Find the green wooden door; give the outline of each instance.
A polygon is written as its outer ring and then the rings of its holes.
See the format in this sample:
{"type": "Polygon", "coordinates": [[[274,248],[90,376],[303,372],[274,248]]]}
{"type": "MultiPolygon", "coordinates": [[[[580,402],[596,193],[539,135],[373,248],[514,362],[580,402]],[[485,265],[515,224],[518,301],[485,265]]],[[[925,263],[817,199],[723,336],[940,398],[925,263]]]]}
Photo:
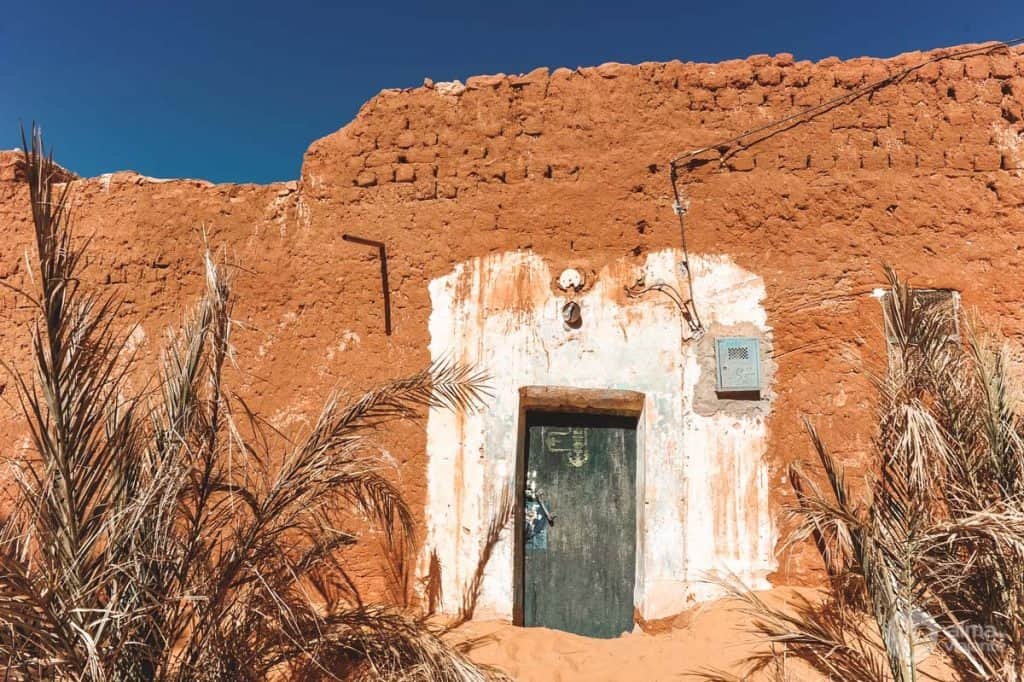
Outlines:
{"type": "Polygon", "coordinates": [[[615,637],[633,628],[636,537],[636,419],[576,414],[530,413],[527,417],[527,443],[525,467],[522,610],[524,626],[542,626],[594,637],[615,637]]]}

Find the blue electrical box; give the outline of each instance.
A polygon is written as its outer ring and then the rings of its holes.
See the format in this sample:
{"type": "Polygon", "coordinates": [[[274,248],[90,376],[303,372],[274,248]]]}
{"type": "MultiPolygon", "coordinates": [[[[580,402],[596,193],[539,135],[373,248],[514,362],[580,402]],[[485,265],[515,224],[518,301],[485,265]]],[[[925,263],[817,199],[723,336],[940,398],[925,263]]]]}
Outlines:
{"type": "Polygon", "coordinates": [[[760,392],[761,385],[760,368],[760,354],[759,339],[751,337],[720,337],[716,339],[717,389],[718,393],[743,393],[760,392]]]}

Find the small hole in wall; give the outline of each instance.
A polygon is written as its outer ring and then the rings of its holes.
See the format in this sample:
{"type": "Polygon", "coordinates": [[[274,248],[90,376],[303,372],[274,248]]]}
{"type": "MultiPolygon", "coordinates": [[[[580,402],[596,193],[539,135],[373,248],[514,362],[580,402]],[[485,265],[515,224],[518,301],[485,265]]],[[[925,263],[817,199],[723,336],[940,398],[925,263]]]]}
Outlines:
{"type": "Polygon", "coordinates": [[[645,249],[642,245],[638,245],[631,250],[633,256],[639,256],[643,254],[645,250],[645,249]]]}
{"type": "Polygon", "coordinates": [[[1012,124],[1016,123],[1020,120],[1018,116],[1013,113],[1010,109],[1004,107],[1002,110],[1001,115],[1003,119],[1012,124]]]}
{"type": "Polygon", "coordinates": [[[636,223],[636,229],[639,234],[645,234],[648,228],[648,224],[645,220],[641,220],[636,223]]]}
{"type": "Polygon", "coordinates": [[[956,97],[956,91],[954,87],[950,86],[949,88],[948,86],[946,93],[947,97],[951,99],[955,99],[956,97]]]}
{"type": "Polygon", "coordinates": [[[656,164],[649,164],[648,169],[649,173],[654,174],[658,173],[659,169],[658,165],[656,164]]]}
{"type": "Polygon", "coordinates": [[[1013,89],[1011,84],[1007,82],[1004,82],[1001,87],[1001,93],[1004,95],[1009,96],[1013,94],[1013,89]]]}
{"type": "Polygon", "coordinates": [[[550,166],[547,166],[544,172],[544,177],[549,179],[552,178],[553,172],[552,166],[548,165],[550,166]]]}

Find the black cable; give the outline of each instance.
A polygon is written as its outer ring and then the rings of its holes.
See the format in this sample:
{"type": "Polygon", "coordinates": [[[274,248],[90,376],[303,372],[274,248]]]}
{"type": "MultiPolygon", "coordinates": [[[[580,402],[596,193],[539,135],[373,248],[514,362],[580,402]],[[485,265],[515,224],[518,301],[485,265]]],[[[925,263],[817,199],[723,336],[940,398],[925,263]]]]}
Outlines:
{"type": "Polygon", "coordinates": [[[796,113],[748,130],[738,135],[704,147],[686,152],[676,157],[670,162],[673,169],[681,162],[710,150],[730,146],[753,134],[766,131],[796,119],[823,111],[849,100],[856,99],[866,94],[899,80],[929,64],[944,60],[961,58],[989,52],[1003,48],[1008,48],[1024,43],[1024,37],[997,42],[944,55],[938,55],[890,76],[796,113]]]}
{"type": "Polygon", "coordinates": [[[752,135],[774,129],[803,117],[811,117],[847,102],[855,100],[867,94],[904,79],[909,75],[929,64],[949,59],[958,59],[976,55],[989,53],[999,49],[1006,49],[1024,43],[1024,36],[1010,40],[991,42],[984,45],[932,57],[914,66],[906,68],[899,72],[827,101],[746,131],[738,135],[704,147],[683,153],[670,161],[670,176],[674,198],[674,210],[679,220],[681,247],[683,254],[689,291],[689,298],[686,303],[696,325],[691,324],[691,329],[704,331],[693,297],[693,281],[686,241],[685,216],[686,210],[678,184],[678,169],[682,161],[691,159],[710,150],[718,150],[720,154],[729,147],[752,135]]]}
{"type": "Polygon", "coordinates": [[[685,305],[693,319],[690,323],[691,331],[702,336],[705,331],[694,301],[692,270],[689,260],[684,217],[686,210],[682,203],[682,199],[678,188],[676,164],[672,163],[670,171],[674,197],[674,210],[679,219],[681,248],[683,253],[685,272],[687,278],[688,298],[685,305]]]}

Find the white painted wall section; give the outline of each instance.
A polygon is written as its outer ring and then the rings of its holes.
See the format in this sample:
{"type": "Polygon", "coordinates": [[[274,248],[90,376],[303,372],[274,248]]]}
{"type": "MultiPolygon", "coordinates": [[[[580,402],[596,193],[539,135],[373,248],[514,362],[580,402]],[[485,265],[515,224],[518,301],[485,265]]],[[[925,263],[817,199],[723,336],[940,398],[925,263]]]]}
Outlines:
{"type": "MultiPolygon", "coordinates": [[[[706,352],[717,329],[748,328],[770,343],[770,333],[763,308],[763,280],[722,256],[691,257],[695,297],[709,334],[701,343],[682,342],[684,322],[669,298],[655,292],[634,300],[623,292],[642,271],[635,261],[616,262],[598,272],[594,284],[579,294],[558,291],[554,277],[570,264],[547,264],[533,252],[519,251],[472,259],[431,283],[430,350],[433,360],[453,357],[488,371],[494,395],[483,412],[469,415],[431,410],[427,427],[428,493],[423,570],[434,552],[441,563],[442,611],[456,611],[479,563],[487,531],[504,489],[515,485],[520,387],[545,385],[600,389],[626,389],[645,393],[645,403],[638,427],[638,535],[636,604],[646,619],[674,615],[696,601],[716,597],[716,590],[702,583],[709,571],[731,570],[754,588],[767,588],[766,575],[774,569],[775,532],[770,513],[765,455],[769,401],[739,406],[707,398],[708,380],[713,394],[714,372],[707,368],[706,352]],[[570,296],[581,305],[583,321],[579,329],[566,329],[560,311],[570,296]]],[[[513,537],[510,523],[487,566],[476,616],[511,618],[513,606],[513,537]]],[[[643,267],[648,283],[661,280],[685,291],[685,282],[678,282],[679,251],[667,250],[649,254],[643,267]]]]}

